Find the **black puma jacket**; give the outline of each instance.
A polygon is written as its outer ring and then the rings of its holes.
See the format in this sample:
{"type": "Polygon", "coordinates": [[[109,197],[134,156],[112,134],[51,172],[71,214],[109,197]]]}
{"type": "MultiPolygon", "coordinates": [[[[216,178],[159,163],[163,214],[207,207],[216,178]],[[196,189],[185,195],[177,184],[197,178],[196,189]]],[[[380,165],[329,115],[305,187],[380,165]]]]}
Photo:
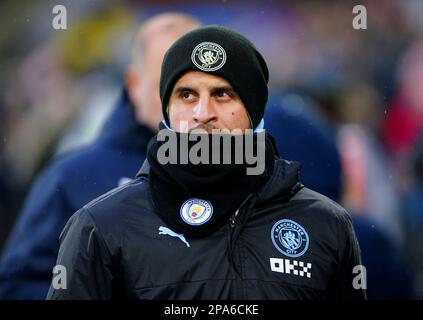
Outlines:
{"type": "Polygon", "coordinates": [[[273,174],[263,187],[239,208],[226,225],[206,238],[189,239],[172,232],[154,211],[149,194],[148,164],[145,164],[135,180],[100,197],[85,206],[73,215],[62,232],[57,264],[61,266],[53,277],[47,299],[274,299],[366,299],[365,291],[360,287],[354,267],[360,264],[360,252],[349,215],[342,207],[325,197],[301,185],[298,180],[299,164],[277,159],[273,174]]]}

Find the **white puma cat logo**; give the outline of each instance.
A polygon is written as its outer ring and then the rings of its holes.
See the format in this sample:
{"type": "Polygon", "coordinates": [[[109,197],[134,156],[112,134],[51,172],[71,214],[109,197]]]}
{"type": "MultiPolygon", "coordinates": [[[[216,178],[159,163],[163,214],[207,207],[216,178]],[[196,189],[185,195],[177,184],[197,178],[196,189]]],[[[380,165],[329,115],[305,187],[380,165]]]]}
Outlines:
{"type": "Polygon", "coordinates": [[[159,234],[162,235],[160,234],[168,235],[173,237],[177,237],[178,238],[188,246],[186,247],[190,247],[189,243],[188,243],[183,235],[184,234],[178,234],[166,227],[160,226],[159,229],[159,234]]]}

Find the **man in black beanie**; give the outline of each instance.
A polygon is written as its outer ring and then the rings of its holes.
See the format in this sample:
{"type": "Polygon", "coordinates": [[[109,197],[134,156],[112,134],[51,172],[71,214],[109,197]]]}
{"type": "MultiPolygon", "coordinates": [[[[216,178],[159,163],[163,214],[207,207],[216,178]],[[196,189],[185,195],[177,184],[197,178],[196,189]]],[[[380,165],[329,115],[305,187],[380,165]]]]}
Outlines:
{"type": "Polygon", "coordinates": [[[263,116],[268,96],[267,83],[269,79],[269,73],[265,62],[262,56],[255,48],[252,43],[240,34],[220,26],[208,26],[196,30],[187,34],[183,37],[168,50],[163,63],[160,85],[160,93],[165,121],[169,122],[169,115],[168,110],[170,97],[176,81],[183,75],[189,71],[196,71],[204,75],[213,75],[225,79],[230,84],[245,106],[252,128],[258,125],[263,116]]]}
{"type": "Polygon", "coordinates": [[[66,278],[54,275],[48,295],[49,299],[246,299],[365,299],[365,278],[358,245],[348,212],[327,198],[303,186],[298,179],[300,164],[280,159],[272,139],[264,130],[263,116],[267,99],[268,69],[262,56],[246,38],[231,30],[218,26],[206,26],[187,33],[167,51],[162,66],[160,90],[164,120],[161,124],[162,130],[149,142],[147,159],[134,181],[110,192],[89,203],[72,216],[61,235],[61,245],[57,263],[66,273],[66,278]],[[252,163],[247,154],[252,150],[263,171],[250,171],[252,163]]]}

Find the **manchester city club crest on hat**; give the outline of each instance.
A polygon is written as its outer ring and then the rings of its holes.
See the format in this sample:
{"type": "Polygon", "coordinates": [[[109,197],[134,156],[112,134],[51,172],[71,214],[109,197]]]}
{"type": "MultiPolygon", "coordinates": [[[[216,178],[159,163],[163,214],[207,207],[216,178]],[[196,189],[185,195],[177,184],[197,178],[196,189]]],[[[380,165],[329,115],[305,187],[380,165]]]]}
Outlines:
{"type": "Polygon", "coordinates": [[[271,238],[274,245],[278,251],[285,255],[289,257],[298,257],[303,255],[307,250],[309,246],[309,237],[307,233],[303,227],[294,221],[287,219],[277,221],[272,228],[271,234],[271,238]]]}
{"type": "Polygon", "coordinates": [[[193,63],[200,69],[204,71],[215,71],[221,68],[225,64],[226,60],[226,53],[224,49],[219,45],[213,42],[202,42],[193,49],[191,57],[193,63]]]}
{"type": "Polygon", "coordinates": [[[180,209],[180,216],[187,224],[195,226],[201,225],[207,222],[211,217],[213,213],[213,208],[210,202],[202,199],[193,198],[184,202],[180,209]]]}

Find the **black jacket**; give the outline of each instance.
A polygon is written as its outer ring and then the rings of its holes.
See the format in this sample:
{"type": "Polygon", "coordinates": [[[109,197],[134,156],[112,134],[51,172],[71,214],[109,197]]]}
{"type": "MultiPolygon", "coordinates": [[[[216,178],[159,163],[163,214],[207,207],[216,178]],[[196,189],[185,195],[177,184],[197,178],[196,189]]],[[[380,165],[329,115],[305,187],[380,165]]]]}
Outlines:
{"type": "Polygon", "coordinates": [[[206,238],[191,239],[173,234],[153,210],[148,187],[148,165],[144,165],[136,180],[112,191],[91,202],[72,216],[61,235],[61,243],[57,264],[66,267],[66,289],[56,289],[51,285],[47,299],[110,299],[114,298],[145,299],[365,299],[364,290],[353,288],[354,266],[360,265],[359,247],[352,226],[350,217],[344,209],[329,199],[301,185],[297,180],[299,168],[297,163],[277,159],[273,175],[259,191],[243,204],[226,225],[206,238]]]}

